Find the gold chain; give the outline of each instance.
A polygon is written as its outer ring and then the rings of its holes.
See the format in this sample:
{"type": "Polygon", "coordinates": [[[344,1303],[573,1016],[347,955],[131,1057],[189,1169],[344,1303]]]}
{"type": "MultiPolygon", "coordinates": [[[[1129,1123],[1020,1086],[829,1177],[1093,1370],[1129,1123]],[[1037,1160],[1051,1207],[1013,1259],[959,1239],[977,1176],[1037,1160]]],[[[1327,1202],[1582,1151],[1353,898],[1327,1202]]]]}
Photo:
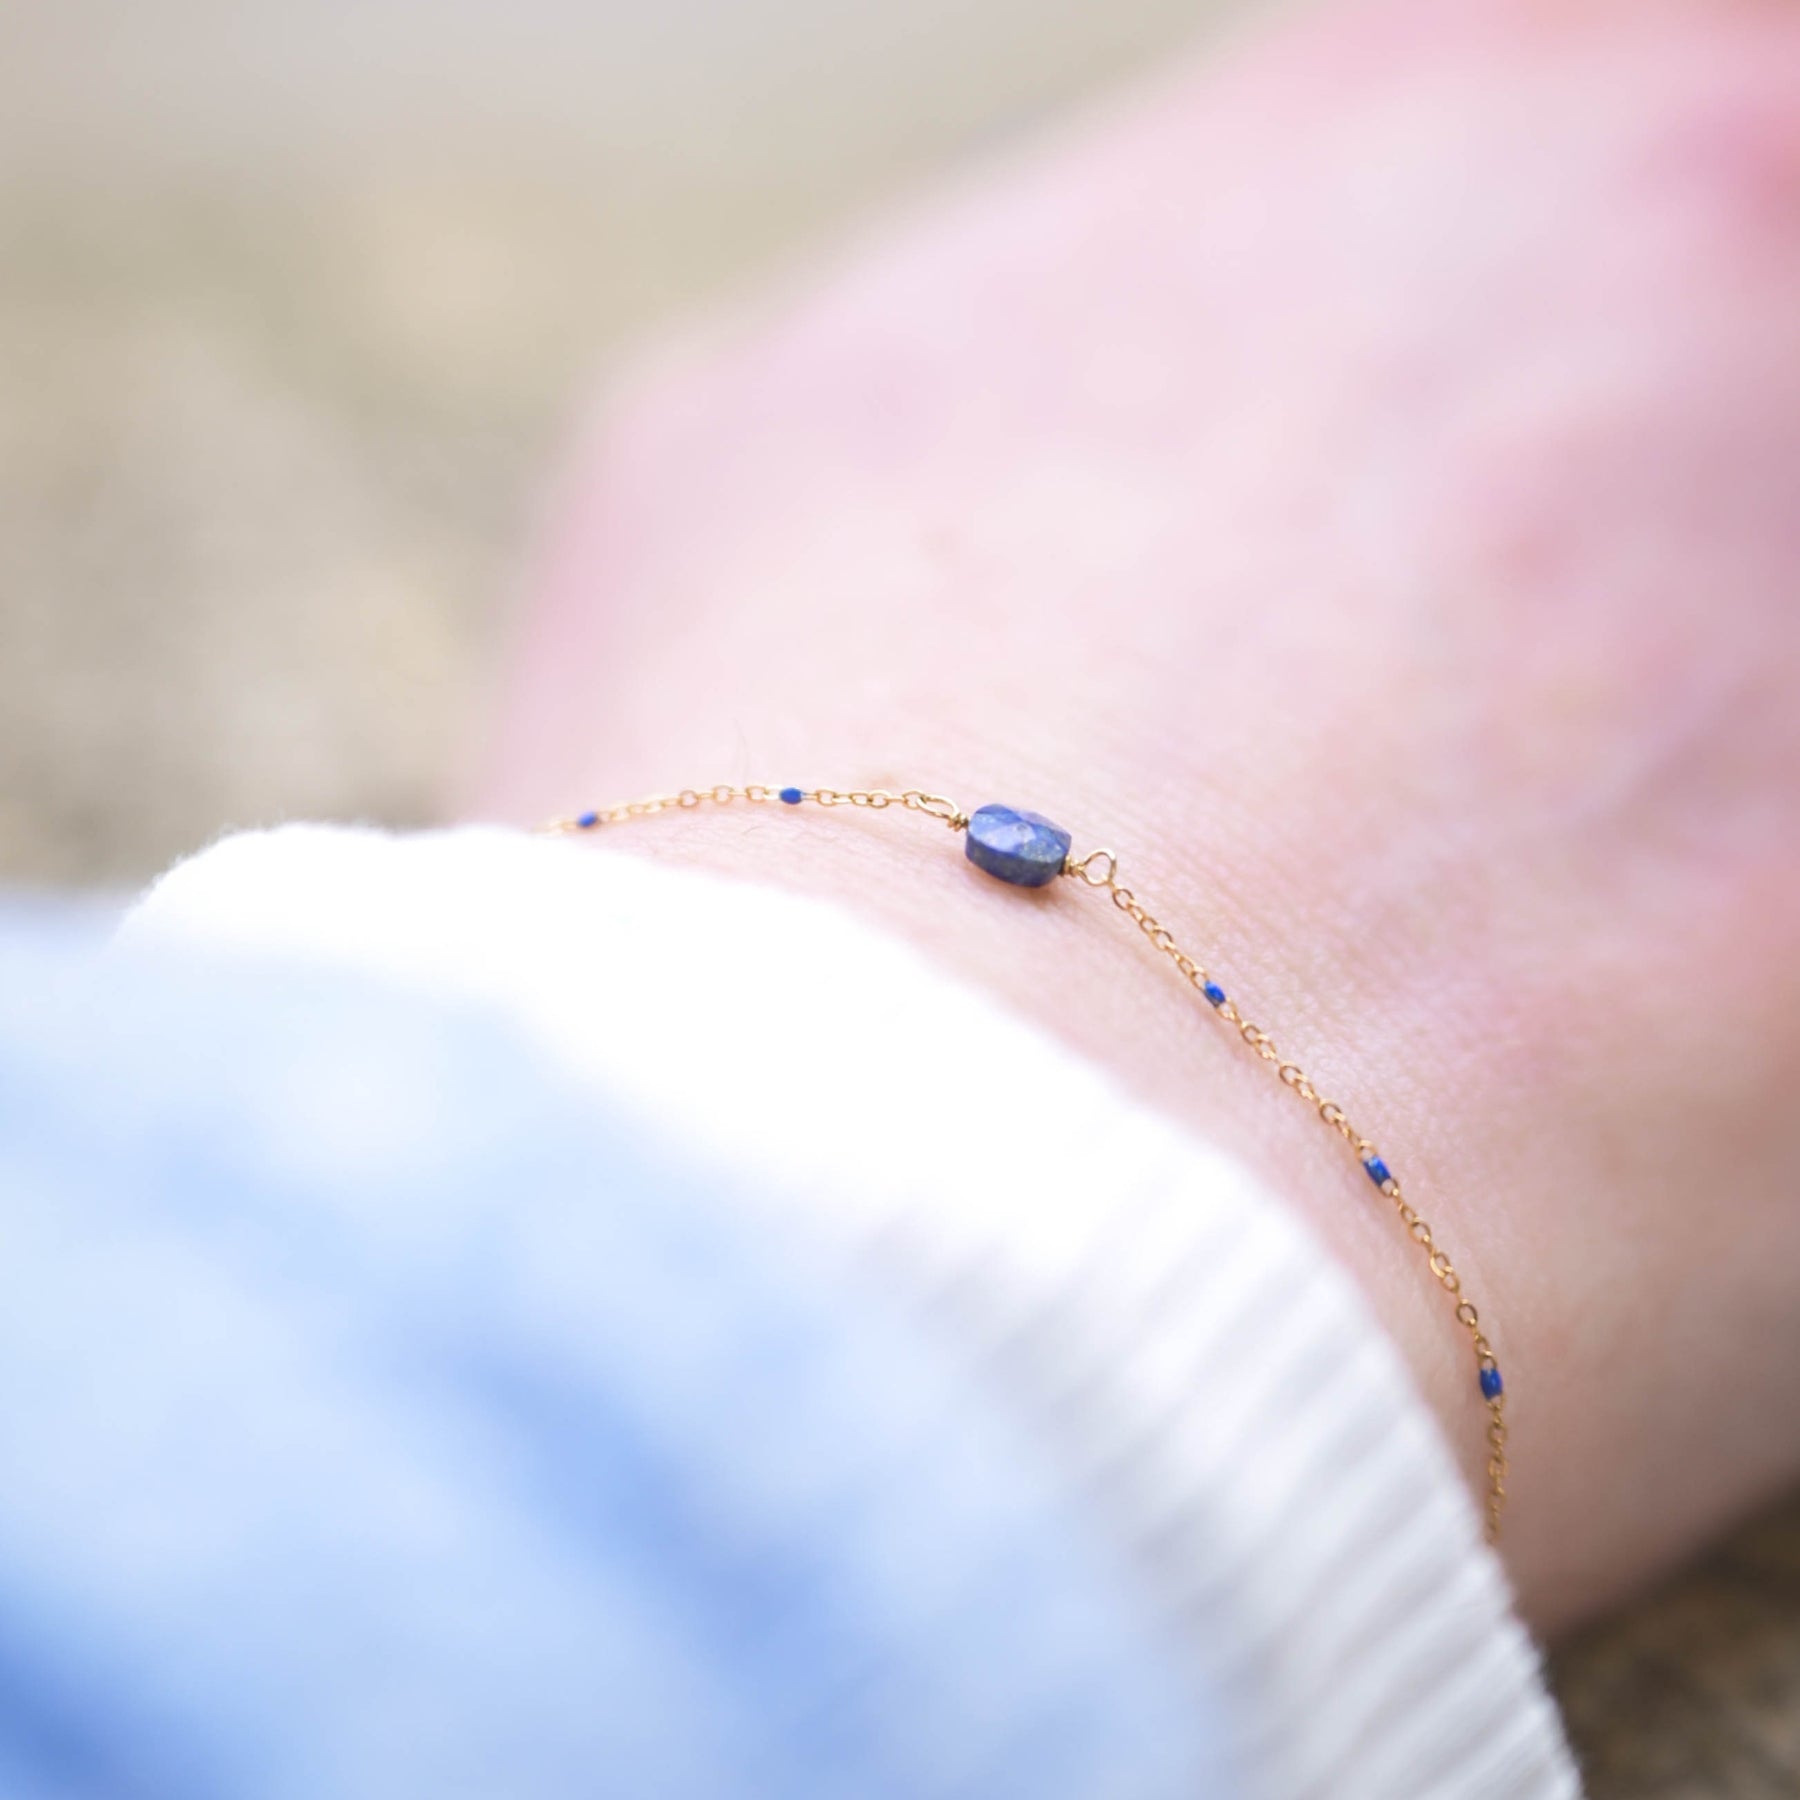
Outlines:
{"type": "MultiPolygon", "coordinates": [[[[1412,1206],[1376,1146],[1353,1125],[1342,1106],[1321,1096],[1299,1064],[1285,1058],[1267,1032],[1246,1018],[1213,977],[1119,879],[1118,857],[1109,849],[1095,849],[1078,858],[1068,855],[1051,872],[1108,893],[1114,906],[1137,925],[1153,949],[1167,957],[1189,985],[1265,1064],[1343,1140],[1366,1174],[1393,1204],[1401,1223],[1426,1256],[1428,1270],[1455,1304],[1454,1317],[1469,1335],[1477,1367],[1477,1383],[1487,1414],[1486,1533],[1489,1543],[1498,1543],[1507,1476],[1505,1393],[1491,1345],[1449,1255],[1439,1245],[1428,1222],[1412,1206]]],[[[917,790],[803,788],[770,784],[718,785],[653,795],[545,823],[539,831],[555,835],[576,834],[673,810],[745,802],[858,806],[875,811],[897,806],[935,818],[957,832],[967,831],[972,817],[947,798],[917,790]]]]}

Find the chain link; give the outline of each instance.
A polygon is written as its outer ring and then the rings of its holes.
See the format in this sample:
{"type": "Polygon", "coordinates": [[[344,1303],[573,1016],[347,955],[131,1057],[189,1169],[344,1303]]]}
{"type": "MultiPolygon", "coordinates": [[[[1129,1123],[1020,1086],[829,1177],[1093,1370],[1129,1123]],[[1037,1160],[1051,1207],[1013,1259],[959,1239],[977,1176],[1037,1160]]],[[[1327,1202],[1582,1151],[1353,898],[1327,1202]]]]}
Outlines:
{"type": "MultiPolygon", "coordinates": [[[[1277,1078],[1311,1107],[1323,1123],[1337,1133],[1395,1207],[1400,1220],[1425,1253],[1430,1274],[1457,1303],[1454,1318],[1469,1333],[1479,1375],[1497,1374],[1498,1365],[1481,1327],[1477,1307],[1464,1296],[1462,1280],[1449,1255],[1437,1244],[1430,1226],[1406,1200],[1401,1185],[1378,1156],[1374,1143],[1359,1132],[1340,1105],[1322,1096],[1300,1065],[1282,1056],[1270,1034],[1245,1017],[1217,985],[1208,969],[1180,946],[1171,931],[1120,881],[1118,859],[1111,850],[1100,849],[1065,864],[1063,874],[1086,886],[1108,890],[1113,905],[1137,925],[1153,950],[1169,958],[1186,982],[1210,1002],[1217,1016],[1235,1031],[1258,1058],[1274,1066],[1277,1078]]],[[[1485,1526],[1488,1542],[1497,1544],[1506,1493],[1506,1426],[1503,1394],[1487,1395],[1484,1387],[1487,1444],[1485,1526]]]]}
{"type": "MultiPolygon", "coordinates": [[[[1322,1096],[1301,1066],[1282,1055],[1270,1034],[1244,1016],[1211,975],[1120,879],[1119,860],[1111,849],[1097,849],[1065,862],[1061,874],[1087,887],[1107,891],[1113,905],[1136,925],[1154,951],[1168,958],[1182,978],[1241,1039],[1340,1138],[1395,1209],[1398,1220],[1424,1252],[1428,1271],[1455,1302],[1454,1318],[1469,1335],[1487,1411],[1485,1523],[1488,1542],[1498,1543],[1508,1469],[1504,1393],[1487,1391],[1490,1379],[1498,1387],[1498,1366],[1475,1304],[1466,1297],[1460,1274],[1369,1139],[1354,1126],[1342,1106],[1322,1096]]],[[[968,827],[969,815],[948,798],[918,790],[799,788],[756,783],[739,786],[720,783],[706,789],[684,788],[672,794],[657,794],[546,822],[538,832],[551,835],[579,834],[677,809],[777,801],[882,810],[895,805],[937,820],[958,832],[968,827]]]]}
{"type": "MultiPolygon", "coordinates": [[[[574,835],[676,809],[690,810],[709,803],[722,806],[739,800],[759,805],[783,797],[784,790],[770,784],[754,783],[741,786],[719,783],[705,789],[684,788],[672,793],[655,794],[592,809],[586,813],[552,818],[536,828],[537,835],[574,835]]],[[[894,805],[933,817],[958,831],[966,827],[969,817],[948,798],[912,789],[897,794],[881,788],[843,790],[823,787],[812,789],[789,789],[799,800],[829,807],[849,805],[877,811],[894,805]]]]}

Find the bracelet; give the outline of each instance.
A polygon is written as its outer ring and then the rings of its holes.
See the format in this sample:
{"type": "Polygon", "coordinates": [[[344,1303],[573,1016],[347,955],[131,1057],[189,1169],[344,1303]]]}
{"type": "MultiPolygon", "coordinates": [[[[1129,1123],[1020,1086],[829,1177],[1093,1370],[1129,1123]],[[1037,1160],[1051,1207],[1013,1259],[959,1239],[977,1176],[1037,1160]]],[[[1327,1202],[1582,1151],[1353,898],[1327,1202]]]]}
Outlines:
{"type": "Polygon", "coordinates": [[[836,806],[851,805],[878,811],[895,805],[936,819],[963,835],[967,860],[1009,885],[1037,888],[1063,877],[1109,893],[1113,905],[1130,918],[1226,1024],[1343,1140],[1374,1186],[1393,1203],[1401,1223],[1426,1255],[1430,1273],[1455,1302],[1454,1318],[1471,1336],[1479,1393],[1487,1414],[1486,1537],[1498,1543],[1507,1472],[1504,1386],[1495,1356],[1459,1275],[1428,1224],[1405,1197],[1400,1182],[1374,1144],[1354,1127],[1341,1106],[1322,1097],[1299,1065],[1282,1057],[1268,1033],[1246,1018],[1205,966],[1196,961],[1120,880],[1118,856],[1104,847],[1074,858],[1071,835],[1038,813],[992,803],[967,814],[948,798],[914,789],[901,792],[721,784],[648,797],[545,822],[539,832],[555,835],[577,834],[671,810],[735,803],[836,806]]]}

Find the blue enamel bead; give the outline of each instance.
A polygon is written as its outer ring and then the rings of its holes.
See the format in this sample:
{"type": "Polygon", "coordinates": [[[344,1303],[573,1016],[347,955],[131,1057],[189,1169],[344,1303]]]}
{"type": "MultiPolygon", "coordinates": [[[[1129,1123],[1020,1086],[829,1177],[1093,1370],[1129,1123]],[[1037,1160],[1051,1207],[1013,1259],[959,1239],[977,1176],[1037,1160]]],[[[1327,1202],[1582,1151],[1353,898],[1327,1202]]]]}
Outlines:
{"type": "Polygon", "coordinates": [[[1489,1401],[1500,1398],[1504,1391],[1504,1386],[1498,1366],[1490,1366],[1480,1369],[1480,1387],[1482,1395],[1489,1401]]]}
{"type": "Polygon", "coordinates": [[[1373,1183],[1379,1187],[1383,1186],[1392,1178],[1390,1169],[1379,1156],[1372,1156],[1364,1160],[1364,1167],[1373,1183]]]}
{"type": "Polygon", "coordinates": [[[792,805],[797,805],[801,803],[804,797],[803,790],[794,786],[788,786],[779,790],[778,797],[782,802],[792,805]]]}
{"type": "Polygon", "coordinates": [[[590,811],[582,814],[576,819],[576,824],[579,829],[586,830],[595,828],[599,822],[598,812],[590,811]]]}
{"type": "Polygon", "coordinates": [[[1214,981],[1208,980],[1202,988],[1203,996],[1215,1007],[1222,1006],[1227,998],[1225,990],[1214,981]]]}
{"type": "Polygon", "coordinates": [[[1046,886],[1061,874],[1071,847],[1071,835],[1038,813],[991,802],[970,816],[965,837],[965,851],[969,860],[989,874],[1014,885],[1030,887],[1046,886]]]}

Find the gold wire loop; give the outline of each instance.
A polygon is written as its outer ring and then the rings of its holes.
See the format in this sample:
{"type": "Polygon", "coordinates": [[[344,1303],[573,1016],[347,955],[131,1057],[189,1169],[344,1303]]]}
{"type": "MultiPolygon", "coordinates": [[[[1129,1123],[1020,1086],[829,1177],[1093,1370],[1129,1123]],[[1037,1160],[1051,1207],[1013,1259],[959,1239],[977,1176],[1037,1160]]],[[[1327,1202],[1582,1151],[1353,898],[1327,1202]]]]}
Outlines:
{"type": "Polygon", "coordinates": [[[954,802],[944,796],[926,793],[919,790],[906,790],[901,797],[903,804],[909,809],[923,813],[953,825],[966,818],[954,802]]]}
{"type": "Polygon", "coordinates": [[[1116,884],[1118,873],[1118,860],[1112,849],[1096,848],[1078,859],[1071,859],[1065,863],[1063,873],[1076,878],[1089,887],[1111,887],[1116,884]]]}

